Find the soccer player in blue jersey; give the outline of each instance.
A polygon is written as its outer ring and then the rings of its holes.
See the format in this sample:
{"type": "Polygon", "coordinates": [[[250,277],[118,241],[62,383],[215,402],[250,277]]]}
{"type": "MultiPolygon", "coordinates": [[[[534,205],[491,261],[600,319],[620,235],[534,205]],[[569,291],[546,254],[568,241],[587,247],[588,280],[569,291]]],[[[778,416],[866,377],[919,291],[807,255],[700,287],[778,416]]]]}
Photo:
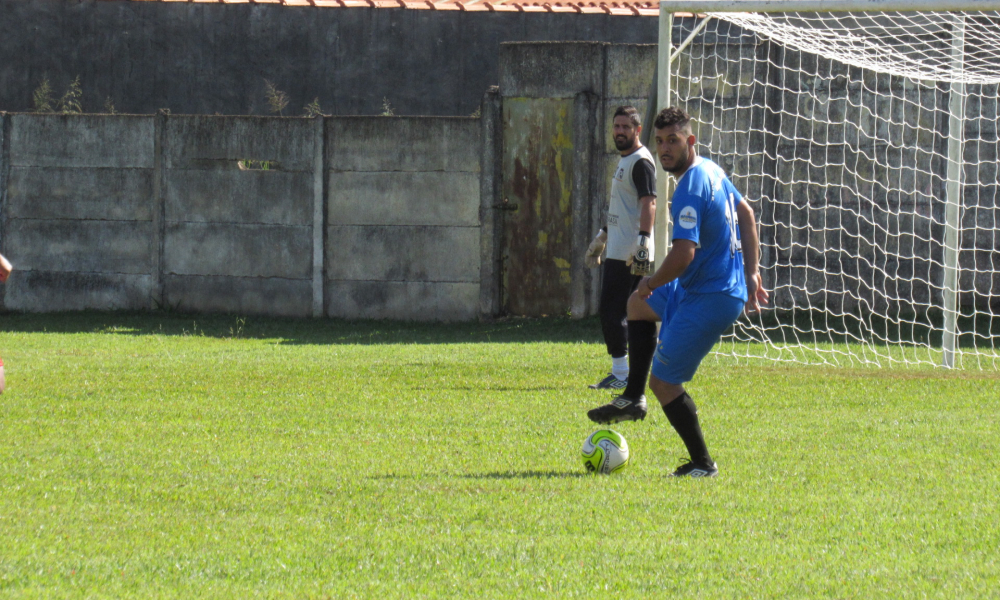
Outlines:
{"type": "Polygon", "coordinates": [[[660,112],[654,122],[657,156],[663,168],[678,180],[670,205],[673,222],[672,247],[656,272],[640,281],[627,306],[630,356],[630,378],[624,392],[610,403],[588,412],[589,419],[602,424],[642,419],[646,416],[645,375],[652,363],[649,385],[687,449],[691,459],[671,475],[699,477],[715,476],[719,471],[705,444],[695,404],[682,385],[691,380],[702,360],[742,311],[755,312],[769,299],[758,269],[759,248],[754,212],[717,164],[697,155],[689,114],[673,106],[660,112]],[[663,321],[659,337],[655,334],[657,321],[663,321]]]}

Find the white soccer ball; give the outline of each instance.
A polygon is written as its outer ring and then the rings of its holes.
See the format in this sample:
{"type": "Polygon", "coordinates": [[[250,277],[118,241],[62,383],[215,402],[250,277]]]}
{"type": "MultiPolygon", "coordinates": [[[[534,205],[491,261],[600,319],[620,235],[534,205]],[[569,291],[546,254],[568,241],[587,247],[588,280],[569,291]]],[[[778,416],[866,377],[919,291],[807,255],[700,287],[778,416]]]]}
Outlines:
{"type": "Polygon", "coordinates": [[[609,429],[601,429],[588,436],[583,445],[582,450],[583,463],[588,472],[594,473],[609,474],[623,470],[629,463],[629,450],[627,442],[621,434],[609,429]]]}

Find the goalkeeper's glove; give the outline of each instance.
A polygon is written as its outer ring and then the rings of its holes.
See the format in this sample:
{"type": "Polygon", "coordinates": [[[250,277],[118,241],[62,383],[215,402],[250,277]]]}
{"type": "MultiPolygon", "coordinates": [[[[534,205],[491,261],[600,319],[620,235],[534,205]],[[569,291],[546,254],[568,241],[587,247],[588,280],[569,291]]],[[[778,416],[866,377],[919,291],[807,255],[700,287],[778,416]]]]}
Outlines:
{"type": "Polygon", "coordinates": [[[653,244],[652,239],[647,232],[640,232],[632,249],[627,263],[631,268],[631,274],[643,276],[649,275],[651,268],[651,253],[653,249],[653,244]]]}
{"type": "Polygon", "coordinates": [[[589,246],[586,253],[585,260],[586,266],[591,269],[599,267],[602,261],[601,257],[606,247],[607,237],[607,233],[603,228],[594,239],[589,246]]]}

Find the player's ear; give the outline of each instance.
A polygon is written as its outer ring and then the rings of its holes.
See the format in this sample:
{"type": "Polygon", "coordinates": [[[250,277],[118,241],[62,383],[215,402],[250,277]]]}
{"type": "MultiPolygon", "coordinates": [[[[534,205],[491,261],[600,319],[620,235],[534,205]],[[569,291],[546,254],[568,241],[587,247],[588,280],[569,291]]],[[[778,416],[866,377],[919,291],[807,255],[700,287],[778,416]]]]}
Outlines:
{"type": "Polygon", "coordinates": [[[687,139],[687,144],[692,147],[696,145],[697,140],[695,135],[694,134],[690,134],[687,139]]]}

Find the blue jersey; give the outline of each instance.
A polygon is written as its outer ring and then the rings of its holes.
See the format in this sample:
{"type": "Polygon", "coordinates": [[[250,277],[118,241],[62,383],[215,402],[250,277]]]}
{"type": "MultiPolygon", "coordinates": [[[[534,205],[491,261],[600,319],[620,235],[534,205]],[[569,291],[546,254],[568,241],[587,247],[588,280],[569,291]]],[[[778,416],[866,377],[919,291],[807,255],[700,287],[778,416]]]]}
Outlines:
{"type": "Polygon", "coordinates": [[[688,240],[697,244],[694,259],[678,279],[686,293],[723,293],[747,301],[747,292],[736,208],[743,199],[720,166],[708,159],[697,157],[692,165],[681,177],[672,196],[673,240],[688,240]]]}

